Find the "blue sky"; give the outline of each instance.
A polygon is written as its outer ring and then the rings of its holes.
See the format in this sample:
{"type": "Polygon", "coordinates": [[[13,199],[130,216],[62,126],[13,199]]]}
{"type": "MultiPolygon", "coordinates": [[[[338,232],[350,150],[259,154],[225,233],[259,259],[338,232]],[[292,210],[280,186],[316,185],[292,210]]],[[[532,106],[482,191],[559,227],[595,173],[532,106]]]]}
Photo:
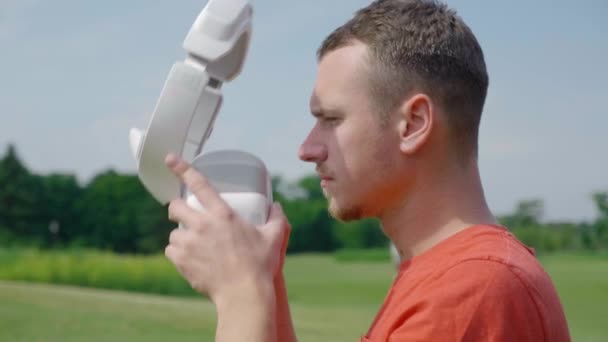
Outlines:
{"type": "MultiPolygon", "coordinates": [[[[83,183],[102,170],[112,168],[125,172],[135,172],[135,165],[129,153],[128,134],[130,126],[145,127],[170,66],[185,57],[181,45],[185,35],[206,1],[151,1],[1,0],[0,5],[0,153],[12,142],[28,167],[37,173],[64,172],[77,174],[83,183]]],[[[593,191],[608,190],[608,65],[608,4],[605,0],[567,1],[480,1],[448,0],[474,31],[484,50],[490,76],[490,88],[481,127],[480,146],[480,167],[490,207],[498,214],[510,212],[519,199],[541,198],[546,201],[545,219],[592,219],[597,214],[589,195],[593,191]]],[[[315,51],[324,37],[370,1],[352,0],[265,1],[253,0],[255,13],[252,45],[243,73],[233,82],[224,86],[225,102],[206,150],[233,148],[246,150],[261,157],[272,172],[293,179],[313,172],[313,167],[297,160],[296,149],[314,122],[308,111],[308,101],[316,70],[315,51]]]]}

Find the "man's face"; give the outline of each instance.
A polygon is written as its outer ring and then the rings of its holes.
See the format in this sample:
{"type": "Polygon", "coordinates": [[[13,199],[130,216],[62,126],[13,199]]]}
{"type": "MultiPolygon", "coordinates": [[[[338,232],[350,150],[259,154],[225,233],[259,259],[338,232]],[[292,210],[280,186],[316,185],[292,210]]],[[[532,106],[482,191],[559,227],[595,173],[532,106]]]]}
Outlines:
{"type": "Polygon", "coordinates": [[[379,215],[388,205],[396,190],[398,171],[399,140],[397,130],[390,122],[382,126],[380,116],[370,100],[368,81],[369,77],[366,70],[367,58],[367,47],[360,42],[330,52],[323,57],[319,64],[317,79],[310,103],[312,113],[318,120],[301,146],[298,154],[301,160],[316,163],[323,190],[329,202],[329,211],[335,217],[345,221],[379,215]]]}

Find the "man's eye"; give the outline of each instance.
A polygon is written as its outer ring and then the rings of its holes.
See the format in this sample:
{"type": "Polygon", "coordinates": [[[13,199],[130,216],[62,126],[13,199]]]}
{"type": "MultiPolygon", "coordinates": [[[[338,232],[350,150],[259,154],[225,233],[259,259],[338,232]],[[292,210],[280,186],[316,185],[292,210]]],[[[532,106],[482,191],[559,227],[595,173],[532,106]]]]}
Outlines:
{"type": "Polygon", "coordinates": [[[335,124],[339,122],[340,118],[336,117],[325,117],[321,120],[325,123],[330,124],[335,124]]]}

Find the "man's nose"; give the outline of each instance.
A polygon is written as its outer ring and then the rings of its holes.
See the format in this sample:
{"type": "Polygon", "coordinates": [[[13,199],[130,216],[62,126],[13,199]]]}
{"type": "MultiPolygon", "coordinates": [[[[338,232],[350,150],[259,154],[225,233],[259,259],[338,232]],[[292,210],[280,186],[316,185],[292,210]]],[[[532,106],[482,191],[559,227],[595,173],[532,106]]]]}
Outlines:
{"type": "Polygon", "coordinates": [[[316,163],[324,161],[327,159],[327,149],[324,145],[316,143],[312,143],[307,140],[300,146],[298,152],[298,156],[302,161],[309,162],[316,162],[316,163]]]}

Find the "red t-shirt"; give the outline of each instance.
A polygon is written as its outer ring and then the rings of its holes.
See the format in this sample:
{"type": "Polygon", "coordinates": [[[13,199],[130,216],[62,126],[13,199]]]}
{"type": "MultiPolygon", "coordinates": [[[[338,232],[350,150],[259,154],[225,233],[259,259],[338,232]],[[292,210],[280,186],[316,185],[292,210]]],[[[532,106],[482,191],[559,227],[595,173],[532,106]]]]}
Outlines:
{"type": "Polygon", "coordinates": [[[479,225],[464,230],[441,242],[424,253],[402,263],[397,276],[376,318],[366,336],[360,341],[516,341],[553,342],[570,341],[569,331],[561,303],[550,278],[534,256],[534,251],[526,247],[504,228],[495,226],[479,225]]]}

